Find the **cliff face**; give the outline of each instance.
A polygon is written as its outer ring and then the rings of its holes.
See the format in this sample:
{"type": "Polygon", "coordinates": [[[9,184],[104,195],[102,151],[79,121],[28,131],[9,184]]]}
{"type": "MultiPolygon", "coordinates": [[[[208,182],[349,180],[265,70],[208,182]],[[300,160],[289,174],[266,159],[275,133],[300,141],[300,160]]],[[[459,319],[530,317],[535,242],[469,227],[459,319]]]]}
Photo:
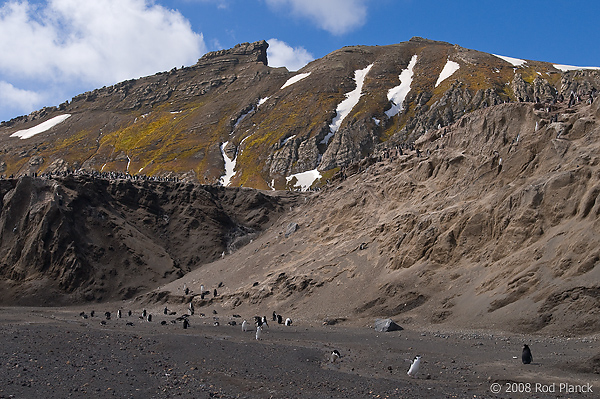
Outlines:
{"type": "Polygon", "coordinates": [[[230,189],[181,183],[99,179],[86,176],[71,176],[63,178],[44,179],[27,177],[0,181],[0,198],[3,204],[0,219],[0,271],[2,291],[0,298],[4,304],[36,305],[59,304],[93,300],[126,299],[172,280],[245,244],[271,223],[295,198],[290,192],[272,196],[248,189],[230,189]]]}
{"type": "Polygon", "coordinates": [[[11,175],[77,170],[126,172],[132,175],[170,176],[201,183],[216,184],[227,172],[225,166],[230,161],[235,168],[227,176],[232,186],[283,189],[295,183],[291,175],[317,169],[322,176],[321,184],[342,168],[359,161],[384,147],[410,145],[428,131],[449,125],[471,112],[506,102],[530,102],[551,103],[561,99],[568,101],[572,93],[582,98],[600,87],[599,71],[589,70],[563,72],[547,62],[523,61],[519,62],[445,43],[414,38],[407,42],[388,46],[343,48],[309,64],[296,73],[267,66],[267,42],[245,43],[231,49],[208,53],[193,66],[121,83],[79,95],[69,102],[0,124],[0,174],[11,175]],[[21,130],[32,127],[53,117],[66,114],[72,116],[49,130],[24,140],[10,136],[21,130]]]}

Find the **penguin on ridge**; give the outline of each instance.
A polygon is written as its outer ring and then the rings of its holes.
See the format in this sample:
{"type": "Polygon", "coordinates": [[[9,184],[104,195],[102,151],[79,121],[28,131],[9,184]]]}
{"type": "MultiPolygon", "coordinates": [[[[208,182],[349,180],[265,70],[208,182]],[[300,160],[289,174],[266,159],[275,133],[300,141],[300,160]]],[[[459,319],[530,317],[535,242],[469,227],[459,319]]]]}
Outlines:
{"type": "Polygon", "coordinates": [[[421,360],[421,356],[419,355],[418,355],[411,361],[411,365],[407,373],[409,376],[414,377],[417,373],[419,369],[421,360]]]}

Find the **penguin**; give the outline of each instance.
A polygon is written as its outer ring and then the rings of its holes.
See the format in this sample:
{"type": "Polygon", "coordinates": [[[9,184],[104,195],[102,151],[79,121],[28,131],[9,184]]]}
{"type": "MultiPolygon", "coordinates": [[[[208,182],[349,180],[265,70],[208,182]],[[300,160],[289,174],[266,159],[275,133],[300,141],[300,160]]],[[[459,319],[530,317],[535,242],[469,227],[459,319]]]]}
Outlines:
{"type": "Polygon", "coordinates": [[[247,332],[249,330],[249,326],[246,320],[243,320],[242,325],[242,330],[243,332],[247,332]]]}
{"type": "Polygon", "coordinates": [[[331,363],[335,363],[341,356],[338,350],[333,350],[333,351],[330,356],[330,361],[331,363]]]}
{"type": "Polygon", "coordinates": [[[117,318],[121,318],[122,317],[122,313],[120,309],[117,311],[117,318]]]}
{"type": "Polygon", "coordinates": [[[277,315],[275,311],[273,311],[272,320],[273,321],[277,321],[277,315]]]}
{"type": "Polygon", "coordinates": [[[260,340],[261,338],[262,331],[262,327],[258,326],[256,329],[256,335],[255,333],[256,340],[260,340]]]}
{"type": "Polygon", "coordinates": [[[169,312],[167,307],[165,307],[163,311],[163,312],[166,316],[169,312]]]}
{"type": "Polygon", "coordinates": [[[261,322],[262,320],[262,325],[267,326],[265,327],[269,327],[268,325],[266,316],[263,316],[261,322]]]}
{"type": "Polygon", "coordinates": [[[254,318],[255,326],[260,327],[262,326],[262,318],[258,316],[254,316],[254,318]]]}
{"type": "Polygon", "coordinates": [[[217,297],[218,295],[217,289],[214,289],[213,294],[214,297],[217,297]]]}
{"type": "Polygon", "coordinates": [[[530,364],[533,360],[532,354],[530,348],[525,344],[522,351],[522,360],[523,364],[530,364]]]}
{"type": "Polygon", "coordinates": [[[192,302],[190,302],[189,305],[189,313],[190,315],[194,315],[194,306],[192,302]]]}
{"type": "Polygon", "coordinates": [[[286,327],[287,326],[291,326],[292,324],[292,319],[288,317],[285,322],[286,327]]]}
{"type": "Polygon", "coordinates": [[[147,314],[146,310],[144,309],[143,308],[142,314],[142,318],[145,318],[147,314]]]}
{"type": "Polygon", "coordinates": [[[281,315],[277,315],[277,323],[279,324],[283,324],[283,319],[281,315]]]}
{"type": "Polygon", "coordinates": [[[189,325],[189,322],[186,317],[183,321],[183,329],[187,329],[189,325]]]}
{"type": "Polygon", "coordinates": [[[419,355],[417,355],[411,363],[411,365],[407,373],[409,376],[414,377],[417,373],[419,369],[421,360],[421,356],[419,355]]]}
{"type": "Polygon", "coordinates": [[[107,311],[106,313],[105,311],[105,314],[106,320],[110,320],[111,318],[111,313],[107,311]]]}
{"type": "Polygon", "coordinates": [[[130,309],[128,312],[128,316],[131,316],[132,315],[132,311],[130,309]]]}
{"type": "Polygon", "coordinates": [[[205,288],[203,284],[200,286],[200,290],[201,294],[205,292],[205,288]]]}
{"type": "Polygon", "coordinates": [[[95,312],[93,309],[90,313],[90,317],[94,317],[95,316],[95,312]]]}
{"type": "Polygon", "coordinates": [[[150,322],[152,321],[152,316],[153,315],[149,314],[147,316],[147,321],[150,322]]]}

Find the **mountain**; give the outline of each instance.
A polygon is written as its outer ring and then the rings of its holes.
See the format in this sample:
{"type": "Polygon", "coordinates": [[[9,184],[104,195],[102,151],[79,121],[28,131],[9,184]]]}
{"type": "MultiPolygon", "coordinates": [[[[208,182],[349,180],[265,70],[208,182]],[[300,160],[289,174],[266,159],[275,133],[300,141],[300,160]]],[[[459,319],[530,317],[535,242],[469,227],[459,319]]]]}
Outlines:
{"type": "Polygon", "coordinates": [[[267,66],[266,41],[242,44],[230,49],[206,54],[193,66],[121,83],[76,96],[69,102],[2,123],[0,127],[0,174],[12,175],[78,170],[128,173],[132,175],[174,177],[204,184],[214,184],[226,177],[230,186],[283,189],[299,182],[309,187],[319,175],[323,182],[341,169],[374,153],[378,148],[410,144],[427,131],[451,124],[470,112],[505,102],[533,101],[552,102],[571,94],[586,95],[600,84],[599,72],[591,70],[562,71],[563,67],[541,62],[510,59],[467,49],[446,43],[414,38],[398,45],[368,47],[364,46],[345,47],[307,65],[296,73],[267,66]],[[47,120],[60,122],[43,132],[26,139],[17,138],[26,129],[34,129],[47,120]],[[308,175],[293,176],[311,171],[308,175]]]}
{"type": "Polygon", "coordinates": [[[192,302],[198,307],[228,313],[270,314],[273,310],[306,321],[370,320],[374,317],[394,317],[398,322],[559,334],[583,334],[600,332],[599,218],[600,214],[600,102],[595,98],[600,82],[600,72],[491,55],[417,37],[393,46],[343,48],[311,63],[296,73],[267,67],[265,41],[205,55],[196,65],[80,95],[68,103],[1,124],[2,172],[13,177],[0,180],[0,264],[1,304],[59,304],[134,298],[151,307],[192,302]],[[307,192],[278,190],[298,183],[319,189],[307,192]],[[200,286],[219,289],[219,296],[201,297],[200,286]]]}
{"type": "Polygon", "coordinates": [[[310,194],[253,242],[224,258],[206,265],[144,296],[147,303],[185,303],[192,300],[198,309],[216,309],[225,314],[285,314],[302,323],[321,321],[329,323],[346,320],[363,325],[381,317],[390,317],[404,325],[424,325],[558,335],[585,334],[600,332],[600,236],[600,100],[590,104],[584,102],[568,108],[567,102],[547,108],[534,103],[506,103],[475,111],[443,129],[433,130],[416,141],[416,149],[370,157],[330,181],[322,190],[310,194]],[[221,285],[219,298],[199,298],[200,284],[210,287],[221,285]],[[186,283],[193,293],[186,297],[180,288],[186,283]]]}

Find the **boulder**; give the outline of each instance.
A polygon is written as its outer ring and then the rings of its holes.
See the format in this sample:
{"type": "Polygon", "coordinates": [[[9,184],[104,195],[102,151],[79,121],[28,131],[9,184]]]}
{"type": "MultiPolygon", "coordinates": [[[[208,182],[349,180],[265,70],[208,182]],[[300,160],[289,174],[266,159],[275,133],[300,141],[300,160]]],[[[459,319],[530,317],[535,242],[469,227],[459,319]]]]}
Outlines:
{"type": "Polygon", "coordinates": [[[403,330],[403,328],[392,320],[390,319],[376,319],[374,325],[374,329],[378,332],[384,332],[399,331],[403,330]]]}
{"type": "Polygon", "coordinates": [[[285,236],[287,238],[298,230],[298,224],[294,222],[291,222],[287,227],[286,229],[285,236]]]}

